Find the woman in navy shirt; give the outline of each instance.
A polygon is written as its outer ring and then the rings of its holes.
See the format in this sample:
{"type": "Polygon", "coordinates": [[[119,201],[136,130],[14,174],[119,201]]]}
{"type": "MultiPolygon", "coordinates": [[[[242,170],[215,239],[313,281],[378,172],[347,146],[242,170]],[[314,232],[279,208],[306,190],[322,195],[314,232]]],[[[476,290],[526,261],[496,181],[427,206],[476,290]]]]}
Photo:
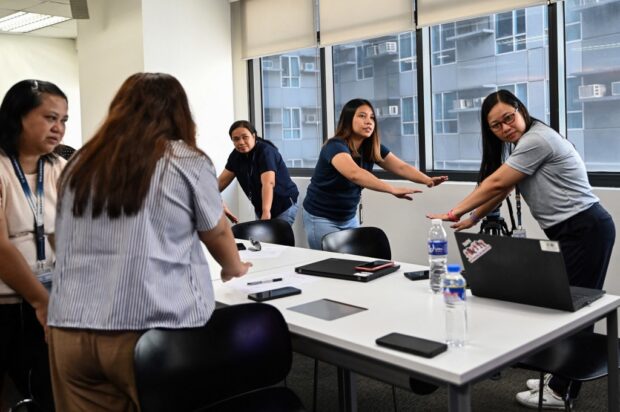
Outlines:
{"type": "Polygon", "coordinates": [[[447,180],[447,176],[430,177],[400,159],[381,144],[373,107],[369,101],[362,99],[353,99],[345,104],[340,115],[335,137],[328,140],[321,150],[303,205],[303,217],[309,245],[313,249],[321,249],[321,238],[330,232],[359,227],[356,211],[363,188],[389,193],[399,198],[412,200],[411,194],[421,191],[404,187],[396,187],[376,177],[371,172],[375,164],[392,173],[411,181],[433,187],[447,180]]]}
{"type": "MultiPolygon", "coordinates": [[[[265,220],[275,218],[284,220],[293,225],[298,208],[297,201],[299,192],[295,184],[291,179],[287,168],[278,150],[272,143],[257,136],[256,130],[250,122],[241,120],[233,123],[228,131],[235,148],[230,155],[224,170],[218,177],[219,190],[223,191],[232,181],[236,177],[242,189],[253,205],[257,219],[265,220]]],[[[232,222],[237,223],[238,219],[225,207],[226,214],[232,222]]]]}

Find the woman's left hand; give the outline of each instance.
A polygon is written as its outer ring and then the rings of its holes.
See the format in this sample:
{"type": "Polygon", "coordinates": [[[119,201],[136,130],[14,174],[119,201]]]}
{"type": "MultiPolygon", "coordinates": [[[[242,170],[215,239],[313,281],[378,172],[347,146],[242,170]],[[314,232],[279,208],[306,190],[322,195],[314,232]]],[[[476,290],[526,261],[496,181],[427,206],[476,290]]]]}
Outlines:
{"type": "Polygon", "coordinates": [[[428,214],[425,216],[429,219],[440,219],[444,221],[450,221],[450,218],[449,218],[447,213],[442,213],[444,214],[428,214]]]}
{"type": "Polygon", "coordinates": [[[429,178],[431,179],[430,182],[427,183],[427,187],[434,187],[439,185],[444,182],[448,180],[448,176],[437,176],[429,178]]]}

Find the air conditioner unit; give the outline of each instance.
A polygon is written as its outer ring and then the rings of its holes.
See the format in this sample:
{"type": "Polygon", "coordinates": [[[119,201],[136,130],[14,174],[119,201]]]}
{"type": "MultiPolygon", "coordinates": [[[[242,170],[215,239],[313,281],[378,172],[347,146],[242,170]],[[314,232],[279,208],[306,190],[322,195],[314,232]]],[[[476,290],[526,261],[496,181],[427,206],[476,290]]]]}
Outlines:
{"type": "Polygon", "coordinates": [[[305,118],[306,123],[317,123],[317,115],[315,114],[307,114],[305,118]]]}
{"type": "Polygon", "coordinates": [[[382,55],[385,54],[392,54],[397,52],[397,42],[389,41],[388,42],[384,42],[379,44],[378,47],[378,54],[382,55]]]}
{"type": "Polygon", "coordinates": [[[316,70],[316,66],[314,62],[308,62],[304,63],[304,70],[307,71],[314,71],[316,70]]]}
{"type": "Polygon", "coordinates": [[[605,95],[606,89],[605,85],[601,84],[591,84],[589,85],[585,85],[579,86],[578,90],[578,94],[580,99],[589,98],[594,98],[601,97],[605,95]]]}
{"type": "Polygon", "coordinates": [[[272,69],[273,67],[273,61],[271,60],[262,60],[262,68],[265,69],[272,69]]]}
{"type": "Polygon", "coordinates": [[[397,116],[399,113],[399,106],[397,105],[392,105],[388,106],[388,112],[390,116],[397,116]]]}
{"type": "Polygon", "coordinates": [[[612,89],[611,94],[615,96],[620,95],[620,81],[615,81],[617,82],[612,82],[611,85],[612,89]]]}

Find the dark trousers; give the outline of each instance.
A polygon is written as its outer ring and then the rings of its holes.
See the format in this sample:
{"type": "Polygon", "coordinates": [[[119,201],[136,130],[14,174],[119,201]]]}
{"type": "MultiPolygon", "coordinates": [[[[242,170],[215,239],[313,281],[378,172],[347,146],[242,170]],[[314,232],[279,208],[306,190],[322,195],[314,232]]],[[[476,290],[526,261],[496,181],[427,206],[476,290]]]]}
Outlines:
{"type": "MultiPolygon", "coordinates": [[[[544,231],[548,238],[559,242],[564,259],[569,279],[569,283],[573,286],[602,289],[615,240],[615,226],[611,216],[600,204],[596,203],[588,209],[544,231]]],[[[570,381],[559,378],[554,376],[549,383],[550,388],[560,394],[566,394],[570,381]]],[[[570,389],[570,398],[576,398],[582,384],[578,382],[572,382],[570,389]]]]}
{"type": "Polygon", "coordinates": [[[0,381],[5,373],[10,377],[16,388],[24,398],[34,398],[45,411],[54,411],[49,366],[48,351],[43,329],[36,318],[34,309],[26,302],[19,304],[0,304],[0,365],[0,381]]]}

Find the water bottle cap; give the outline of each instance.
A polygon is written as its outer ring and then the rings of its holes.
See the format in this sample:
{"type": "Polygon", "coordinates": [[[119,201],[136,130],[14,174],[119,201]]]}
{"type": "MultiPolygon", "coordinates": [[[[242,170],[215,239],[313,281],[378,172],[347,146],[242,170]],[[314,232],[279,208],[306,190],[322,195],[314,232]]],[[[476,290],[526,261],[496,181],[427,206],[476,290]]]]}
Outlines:
{"type": "Polygon", "coordinates": [[[433,225],[438,224],[442,225],[440,224],[442,224],[442,220],[440,219],[432,219],[431,222],[433,225]]]}
{"type": "Polygon", "coordinates": [[[451,265],[447,265],[447,271],[450,272],[460,272],[460,265],[454,264],[449,264],[451,265]]]}

